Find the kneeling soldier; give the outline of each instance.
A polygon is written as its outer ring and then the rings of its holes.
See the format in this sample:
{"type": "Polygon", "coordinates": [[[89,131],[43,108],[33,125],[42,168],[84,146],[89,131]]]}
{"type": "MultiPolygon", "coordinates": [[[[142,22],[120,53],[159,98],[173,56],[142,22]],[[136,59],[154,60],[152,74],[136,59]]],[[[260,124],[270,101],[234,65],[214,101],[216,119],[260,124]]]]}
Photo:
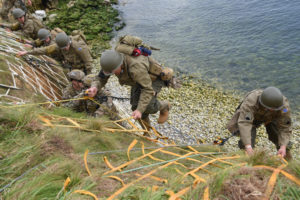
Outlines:
{"type": "Polygon", "coordinates": [[[263,90],[255,90],[248,93],[241,104],[237,108],[235,113],[232,118],[228,123],[227,127],[230,132],[234,134],[240,135],[239,147],[246,150],[247,154],[249,155],[253,154],[253,149],[255,146],[256,130],[262,123],[266,128],[269,140],[275,144],[278,151],[277,154],[282,156],[288,159],[292,158],[290,151],[291,146],[290,137],[292,132],[291,127],[291,114],[289,104],[287,98],[283,96],[281,92],[278,88],[273,87],[269,87],[263,90]]]}

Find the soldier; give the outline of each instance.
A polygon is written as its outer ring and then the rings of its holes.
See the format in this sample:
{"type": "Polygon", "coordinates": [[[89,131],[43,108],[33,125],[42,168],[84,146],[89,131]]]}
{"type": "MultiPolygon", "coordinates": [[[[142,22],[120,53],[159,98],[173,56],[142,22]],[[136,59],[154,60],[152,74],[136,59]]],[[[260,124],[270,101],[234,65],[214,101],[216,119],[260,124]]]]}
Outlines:
{"type": "MultiPolygon", "coordinates": [[[[83,72],[79,70],[73,70],[67,74],[71,82],[63,91],[63,95],[62,98],[63,100],[72,99],[82,98],[83,96],[83,92],[82,94],[84,87],[83,80],[84,76],[85,76],[83,72]]],[[[85,106],[82,101],[76,100],[72,100],[74,101],[70,101],[63,103],[64,106],[72,109],[78,112],[82,112],[85,111],[85,106]]]]}
{"type": "MultiPolygon", "coordinates": [[[[81,35],[71,36],[70,37],[65,34],[67,33],[62,32],[57,34],[55,40],[55,44],[45,47],[33,51],[35,55],[45,55],[43,54],[51,55],[55,53],[62,55],[64,61],[63,62],[65,67],[70,69],[71,70],[75,69],[79,69],[85,72],[85,74],[90,74],[92,70],[92,66],[93,60],[89,48],[81,37],[81,35]]],[[[25,55],[24,52],[23,52],[18,55],[25,55]]]]}
{"type": "Polygon", "coordinates": [[[290,136],[292,132],[291,129],[291,114],[289,104],[287,98],[283,96],[281,92],[278,88],[273,87],[269,87],[263,90],[255,90],[248,93],[241,104],[237,108],[234,115],[227,125],[227,129],[232,133],[240,136],[241,138],[238,144],[241,149],[245,149],[248,155],[253,155],[253,149],[255,146],[256,130],[261,124],[265,125],[269,140],[275,144],[278,151],[277,154],[291,160],[291,155],[290,151],[291,147],[290,136]]]}
{"type": "MultiPolygon", "coordinates": [[[[87,114],[97,117],[99,117],[105,114],[115,118],[116,110],[113,104],[109,91],[105,90],[104,91],[100,91],[94,96],[94,101],[88,99],[74,100],[69,101],[64,103],[63,105],[74,110],[78,112],[87,112],[87,114]]],[[[92,85],[91,84],[95,79],[96,75],[92,74],[85,76],[83,72],[79,70],[73,70],[67,74],[71,82],[68,86],[64,89],[62,98],[65,100],[70,99],[74,99],[83,98],[85,95],[85,90],[92,85]]]]}
{"type": "MultiPolygon", "coordinates": [[[[26,44],[25,45],[25,46],[30,47],[34,46],[35,47],[46,47],[51,45],[55,45],[55,36],[48,30],[43,28],[38,31],[38,39],[33,42],[32,45],[26,44]]],[[[19,57],[20,56],[23,56],[27,54],[32,55],[37,55],[44,54],[44,49],[46,48],[36,48],[30,51],[22,51],[18,52],[19,57]]],[[[59,53],[57,52],[53,52],[50,56],[57,60],[62,60],[62,59],[59,53]]]]}
{"type": "Polygon", "coordinates": [[[145,121],[150,125],[149,114],[153,114],[160,111],[160,115],[158,119],[158,123],[164,123],[168,118],[169,113],[170,105],[167,101],[160,101],[156,98],[158,93],[161,89],[164,83],[159,79],[152,81],[149,74],[149,68],[150,66],[149,57],[140,55],[141,56],[132,56],[117,52],[113,50],[103,52],[101,56],[100,63],[102,68],[98,76],[98,80],[92,83],[92,87],[88,89],[88,93],[90,97],[94,97],[100,89],[104,87],[108,80],[110,75],[114,74],[118,77],[120,85],[127,85],[131,86],[131,97],[130,103],[131,103],[133,112],[132,115],[134,119],[141,119],[145,121]]]}
{"type": "MultiPolygon", "coordinates": [[[[90,100],[86,100],[87,112],[91,115],[95,117],[100,117],[104,115],[110,116],[111,119],[115,119],[119,116],[117,116],[117,111],[113,103],[113,98],[112,100],[111,94],[107,89],[103,88],[102,89],[101,91],[100,89],[94,97],[94,101],[90,100]],[[99,103],[95,103],[96,100],[99,103]]],[[[97,75],[95,74],[90,74],[86,76],[85,76],[83,80],[85,90],[91,87],[92,82],[96,81],[97,75]]]]}
{"type": "MultiPolygon", "coordinates": [[[[1,18],[4,20],[8,21],[8,14],[10,9],[14,6],[19,8],[23,8],[21,9],[26,10],[25,1],[23,0],[3,0],[2,7],[0,13],[1,18]]],[[[31,0],[27,0],[27,5],[29,6],[33,5],[32,4],[31,0]]]]}
{"type": "Polygon", "coordinates": [[[12,12],[15,19],[19,20],[18,21],[17,23],[10,25],[2,25],[14,31],[20,30],[23,32],[24,36],[28,37],[34,40],[36,40],[38,31],[42,28],[44,28],[44,26],[42,23],[42,22],[30,15],[26,15],[26,14],[22,9],[16,8],[12,10],[12,12]]]}

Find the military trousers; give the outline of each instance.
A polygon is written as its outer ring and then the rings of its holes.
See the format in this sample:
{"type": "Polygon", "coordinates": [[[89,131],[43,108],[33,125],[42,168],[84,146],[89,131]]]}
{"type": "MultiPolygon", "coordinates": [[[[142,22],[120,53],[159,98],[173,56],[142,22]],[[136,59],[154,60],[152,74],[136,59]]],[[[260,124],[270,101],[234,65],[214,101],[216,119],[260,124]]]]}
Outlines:
{"type": "MultiPolygon", "coordinates": [[[[269,122],[269,123],[265,125],[267,134],[268,134],[268,139],[274,144],[275,144],[277,151],[280,147],[279,144],[279,131],[277,126],[275,122],[269,122]]],[[[252,148],[255,148],[256,134],[256,129],[263,123],[261,122],[254,122],[254,123],[251,130],[251,142],[252,148]]],[[[245,149],[245,146],[241,140],[239,140],[238,145],[240,149],[245,149]]],[[[289,150],[292,148],[292,144],[293,143],[289,142],[286,148],[289,150]]]]}
{"type": "MultiPolygon", "coordinates": [[[[159,100],[158,101],[156,96],[161,91],[162,87],[166,86],[165,82],[159,79],[157,80],[155,80],[152,84],[153,90],[154,90],[156,94],[155,96],[153,96],[146,109],[142,114],[142,119],[144,120],[148,118],[149,114],[153,114],[157,113],[160,109],[161,108],[161,104],[159,100]]],[[[132,86],[131,90],[130,103],[132,107],[132,111],[136,110],[138,106],[139,98],[140,100],[141,91],[142,87],[138,84],[134,85],[136,86],[132,86]]]]}

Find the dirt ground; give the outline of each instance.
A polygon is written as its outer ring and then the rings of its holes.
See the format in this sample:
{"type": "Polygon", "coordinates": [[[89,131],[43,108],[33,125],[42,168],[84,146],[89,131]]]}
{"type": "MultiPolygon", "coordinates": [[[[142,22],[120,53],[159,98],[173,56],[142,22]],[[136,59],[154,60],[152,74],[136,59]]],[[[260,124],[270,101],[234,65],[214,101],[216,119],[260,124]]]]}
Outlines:
{"type": "MultiPolygon", "coordinates": [[[[251,168],[244,167],[239,170],[237,174],[231,174],[229,179],[226,181],[224,183],[220,193],[217,198],[213,199],[216,200],[228,200],[226,199],[235,200],[260,200],[264,197],[264,193],[268,184],[269,176],[266,176],[265,172],[260,170],[251,168]]],[[[273,200],[278,200],[280,199],[273,194],[274,197],[273,200]]]]}

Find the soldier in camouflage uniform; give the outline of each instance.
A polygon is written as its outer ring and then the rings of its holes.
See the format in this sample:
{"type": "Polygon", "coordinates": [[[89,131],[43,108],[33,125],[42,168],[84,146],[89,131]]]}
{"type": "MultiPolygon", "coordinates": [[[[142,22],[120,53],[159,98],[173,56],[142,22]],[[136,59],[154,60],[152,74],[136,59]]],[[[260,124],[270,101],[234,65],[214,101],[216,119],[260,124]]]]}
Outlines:
{"type": "Polygon", "coordinates": [[[149,114],[153,114],[160,111],[160,115],[157,123],[164,123],[168,118],[170,106],[169,102],[161,101],[157,100],[156,96],[161,89],[164,83],[158,79],[152,82],[149,73],[149,58],[145,56],[132,56],[120,53],[111,49],[110,51],[105,51],[101,56],[100,62],[102,69],[98,76],[98,80],[92,83],[92,87],[88,89],[88,93],[90,97],[94,97],[96,95],[97,91],[104,87],[108,80],[110,75],[114,74],[118,77],[120,85],[127,85],[131,86],[131,98],[130,103],[131,103],[133,112],[132,115],[134,119],[141,119],[145,121],[150,125],[149,114]]]}
{"type": "MultiPolygon", "coordinates": [[[[14,5],[17,8],[23,8],[21,9],[25,10],[24,7],[26,8],[25,5],[25,0],[3,0],[2,3],[2,7],[0,13],[1,18],[4,20],[8,21],[8,15],[10,10],[14,5]]],[[[27,5],[31,6],[32,4],[31,0],[27,0],[27,5]]]]}
{"type": "MultiPolygon", "coordinates": [[[[85,76],[83,72],[79,70],[73,70],[67,74],[71,82],[63,91],[63,95],[62,98],[63,100],[72,99],[82,98],[84,95],[84,87],[83,80],[84,76],[85,76]]],[[[82,112],[86,111],[86,106],[84,103],[84,101],[77,100],[74,100],[70,101],[63,103],[63,106],[70,108],[78,112],[82,112]]]]}
{"type": "MultiPolygon", "coordinates": [[[[89,99],[79,100],[72,100],[63,104],[66,107],[70,108],[75,111],[80,112],[86,112],[90,115],[97,117],[103,116],[104,114],[109,116],[112,118],[116,118],[116,109],[113,104],[112,99],[108,90],[102,90],[97,93],[93,101],[89,99]]],[[[79,70],[73,70],[67,75],[72,82],[64,89],[63,94],[63,99],[75,99],[82,98],[86,95],[85,90],[91,86],[91,84],[95,79],[96,75],[92,74],[85,76],[83,72],[79,70]]]]}
{"type": "Polygon", "coordinates": [[[28,16],[22,9],[16,8],[12,10],[12,12],[15,19],[19,20],[18,21],[17,23],[10,25],[4,25],[8,28],[14,31],[21,30],[24,36],[30,38],[36,41],[38,32],[41,28],[44,28],[44,26],[41,21],[28,14],[28,16]]]}
{"type": "MultiPolygon", "coordinates": [[[[94,97],[94,100],[98,102],[98,103],[93,102],[95,101],[90,100],[86,100],[87,112],[91,115],[95,117],[100,117],[104,115],[110,116],[111,119],[115,119],[119,116],[117,116],[117,111],[114,105],[112,99],[111,94],[107,89],[103,88],[102,89],[101,91],[100,89],[94,97]]],[[[85,76],[83,80],[84,86],[85,86],[85,90],[91,87],[92,82],[96,81],[97,75],[95,74],[90,74],[86,76],[85,76]]]]}
{"type": "Polygon", "coordinates": [[[271,141],[275,144],[278,151],[277,154],[290,159],[291,157],[290,151],[291,147],[290,137],[292,133],[291,126],[291,114],[289,104],[287,98],[283,96],[278,88],[273,87],[269,87],[263,90],[254,90],[247,94],[243,101],[238,107],[235,113],[232,118],[229,122],[227,126],[228,130],[232,133],[240,136],[239,147],[242,149],[246,149],[246,151],[249,155],[253,154],[253,148],[255,147],[256,129],[262,124],[264,124],[270,141],[271,141]]]}
{"type": "Polygon", "coordinates": [[[34,55],[50,55],[50,56],[55,53],[62,55],[65,68],[69,68],[71,70],[75,69],[79,69],[85,72],[85,74],[90,74],[92,70],[93,59],[92,58],[91,53],[89,48],[81,37],[80,35],[72,36],[68,36],[64,33],[58,33],[56,36],[55,41],[56,43],[52,45],[34,50],[30,52],[30,54],[34,53],[34,55]]]}

